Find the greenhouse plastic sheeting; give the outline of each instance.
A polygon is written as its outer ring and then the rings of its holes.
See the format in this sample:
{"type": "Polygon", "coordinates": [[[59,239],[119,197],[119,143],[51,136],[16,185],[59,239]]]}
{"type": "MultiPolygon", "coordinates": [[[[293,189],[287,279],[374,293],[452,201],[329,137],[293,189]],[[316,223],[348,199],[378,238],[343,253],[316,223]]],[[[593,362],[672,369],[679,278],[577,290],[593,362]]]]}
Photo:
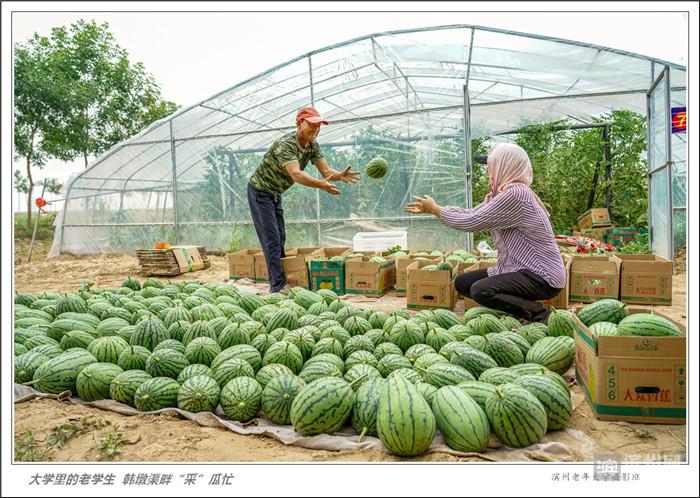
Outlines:
{"type": "MultiPolygon", "coordinates": [[[[448,231],[404,212],[402,206],[416,194],[430,194],[441,204],[468,206],[473,178],[466,175],[465,141],[509,132],[525,125],[568,119],[576,123],[590,123],[601,114],[620,109],[646,114],[645,94],[663,67],[670,67],[674,100],[685,100],[685,67],[634,54],[586,44],[476,26],[456,25],[374,34],[304,54],[152,124],[136,136],[116,145],[63,187],[64,209],[50,255],[62,253],[128,252],[153,245],[156,240],[204,245],[211,250],[226,250],[237,237],[241,246],[258,246],[251,224],[246,192],[247,181],[272,141],[293,129],[297,110],[312,103],[329,121],[317,139],[332,168],[339,169],[349,164],[360,171],[371,157],[384,156],[391,166],[386,178],[377,181],[365,177],[355,186],[342,186],[340,199],[314,189],[296,186],[283,196],[289,244],[306,246],[327,243],[349,245],[361,222],[378,226],[437,229],[437,248],[447,249],[466,245],[466,235],[448,231]]],[[[409,240],[409,248],[421,238],[418,231],[409,240]]]]}
{"type": "MultiPolygon", "coordinates": [[[[323,434],[305,437],[296,432],[291,425],[279,425],[259,416],[244,424],[227,418],[219,405],[215,412],[206,412],[194,413],[176,408],[166,408],[149,412],[141,412],[130,406],[111,400],[101,400],[88,403],[77,397],[70,397],[70,390],[61,395],[53,395],[39,392],[28,386],[14,383],[14,403],[21,403],[43,398],[57,399],[75,404],[90,406],[130,416],[142,414],[164,414],[173,413],[206,427],[218,427],[243,435],[258,435],[272,438],[286,445],[300,446],[308,449],[338,451],[343,450],[386,450],[379,438],[368,436],[358,443],[358,435],[351,429],[347,427],[333,434],[323,434]]],[[[514,449],[503,445],[493,436],[485,453],[466,453],[454,450],[445,444],[439,431],[426,453],[443,453],[485,461],[592,461],[595,455],[595,444],[585,433],[569,428],[562,431],[551,432],[545,436],[541,442],[522,449],[514,449]]]]}

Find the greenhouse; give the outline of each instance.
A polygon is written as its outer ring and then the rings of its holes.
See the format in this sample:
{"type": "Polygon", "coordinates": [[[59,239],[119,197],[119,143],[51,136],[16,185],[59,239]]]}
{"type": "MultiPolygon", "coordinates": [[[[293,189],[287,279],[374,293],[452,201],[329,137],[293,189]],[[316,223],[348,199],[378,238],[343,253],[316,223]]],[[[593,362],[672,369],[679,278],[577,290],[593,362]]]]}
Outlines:
{"type": "Polygon", "coordinates": [[[593,125],[604,114],[618,110],[632,111],[647,117],[647,173],[649,189],[648,222],[652,247],[657,254],[672,259],[674,247],[685,246],[686,192],[686,136],[671,122],[671,114],[686,105],[686,67],[631,53],[565,40],[470,25],[453,25],[373,34],[304,54],[152,124],[138,135],[117,144],[64,186],[64,208],[57,218],[54,243],[50,255],[125,252],[152,246],[154,241],[202,245],[211,250],[258,246],[246,196],[246,183],[269,145],[280,135],[293,129],[297,109],[313,104],[329,121],[318,140],[331,167],[350,165],[359,170],[374,156],[386,157],[392,167],[385,179],[341,187],[340,199],[310,188],[294,187],[283,197],[289,247],[350,245],[354,234],[363,231],[407,230],[409,249],[419,248],[428,239],[434,249],[472,248],[472,236],[437,225],[432,217],[408,215],[402,207],[416,194],[429,194],[445,205],[473,206],[482,200],[473,197],[472,144],[475,139],[510,140],[514,132],[527,125],[567,120],[577,126],[593,125]]]}

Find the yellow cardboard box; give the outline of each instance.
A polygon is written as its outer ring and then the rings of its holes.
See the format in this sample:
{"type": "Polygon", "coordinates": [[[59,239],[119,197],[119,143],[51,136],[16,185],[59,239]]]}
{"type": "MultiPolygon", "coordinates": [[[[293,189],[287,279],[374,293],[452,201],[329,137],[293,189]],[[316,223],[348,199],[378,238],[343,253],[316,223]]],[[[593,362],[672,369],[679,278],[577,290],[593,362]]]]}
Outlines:
{"type": "Polygon", "coordinates": [[[394,287],[396,280],[396,264],[393,258],[389,258],[384,263],[371,262],[369,256],[364,256],[361,258],[355,258],[347,260],[345,264],[345,289],[347,294],[360,294],[378,297],[384,294],[389,290],[394,287]]]}
{"type": "Polygon", "coordinates": [[[671,305],[673,290],[673,262],[660,256],[641,254],[639,255],[618,255],[617,257],[622,260],[620,291],[621,301],[633,304],[671,305]]]}
{"type": "Polygon", "coordinates": [[[229,259],[229,275],[231,279],[237,279],[244,278],[255,279],[255,260],[254,256],[261,250],[257,249],[243,249],[228,255],[229,259]]]}
{"type": "Polygon", "coordinates": [[[569,297],[570,301],[583,302],[587,303],[607,298],[614,299],[619,299],[619,285],[621,260],[612,255],[594,256],[588,256],[574,255],[570,271],[570,292],[569,297]]]}
{"type": "Polygon", "coordinates": [[[456,292],[454,288],[454,279],[456,275],[456,268],[454,265],[452,270],[421,270],[425,266],[435,264],[435,261],[415,261],[407,267],[407,307],[412,309],[435,308],[454,309],[456,302],[456,292]]]}
{"type": "Polygon", "coordinates": [[[578,217],[577,222],[579,229],[582,231],[588,228],[594,228],[607,227],[611,226],[610,216],[607,208],[594,208],[588,210],[578,217]]]}

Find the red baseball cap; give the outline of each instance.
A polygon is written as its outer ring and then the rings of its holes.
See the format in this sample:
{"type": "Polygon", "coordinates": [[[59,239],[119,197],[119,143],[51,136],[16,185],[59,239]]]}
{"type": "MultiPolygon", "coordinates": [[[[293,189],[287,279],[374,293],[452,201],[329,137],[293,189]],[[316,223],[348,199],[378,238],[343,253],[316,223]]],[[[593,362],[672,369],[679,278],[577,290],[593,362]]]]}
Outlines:
{"type": "Polygon", "coordinates": [[[315,124],[320,123],[326,125],[328,124],[328,121],[322,118],[319,113],[315,108],[311,107],[304,107],[298,111],[296,119],[297,122],[303,119],[315,124]]]}

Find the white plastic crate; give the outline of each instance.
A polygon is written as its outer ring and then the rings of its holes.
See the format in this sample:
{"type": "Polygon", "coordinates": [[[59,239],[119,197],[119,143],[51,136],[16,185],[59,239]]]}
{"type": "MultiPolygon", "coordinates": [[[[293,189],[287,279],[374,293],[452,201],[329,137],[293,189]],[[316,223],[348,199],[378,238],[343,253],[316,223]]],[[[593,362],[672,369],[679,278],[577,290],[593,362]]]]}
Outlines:
{"type": "Polygon", "coordinates": [[[353,240],[353,249],[355,252],[368,251],[384,251],[397,245],[401,246],[405,250],[408,248],[406,231],[396,230],[398,231],[376,232],[359,232],[354,235],[353,240]]]}

